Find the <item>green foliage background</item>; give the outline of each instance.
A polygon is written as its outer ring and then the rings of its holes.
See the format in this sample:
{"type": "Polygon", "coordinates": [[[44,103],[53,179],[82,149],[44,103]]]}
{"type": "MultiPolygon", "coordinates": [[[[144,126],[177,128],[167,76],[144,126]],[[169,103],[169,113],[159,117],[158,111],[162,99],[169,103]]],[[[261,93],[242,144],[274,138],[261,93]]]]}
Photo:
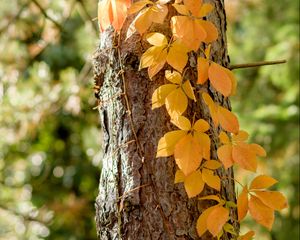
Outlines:
{"type": "MultiPolygon", "coordinates": [[[[0,142],[0,239],[97,239],[94,220],[94,200],[97,194],[99,176],[101,168],[101,135],[97,111],[92,109],[96,104],[93,94],[91,59],[98,42],[97,22],[91,20],[96,17],[97,0],[11,0],[0,2],[0,16],[2,20],[0,24],[0,142]]],[[[277,59],[288,59],[288,64],[250,69],[236,70],[239,87],[239,94],[232,98],[233,109],[238,112],[242,127],[252,133],[252,140],[263,145],[268,151],[268,159],[261,161],[262,166],[259,171],[270,174],[281,181],[277,188],[288,196],[290,208],[278,214],[271,234],[249,220],[242,231],[252,228],[258,231],[256,239],[270,240],[299,239],[299,47],[299,2],[294,0],[273,1],[269,0],[228,0],[226,4],[228,16],[228,46],[232,64],[277,59]]],[[[245,173],[241,172],[236,175],[242,179],[245,173]]]]}

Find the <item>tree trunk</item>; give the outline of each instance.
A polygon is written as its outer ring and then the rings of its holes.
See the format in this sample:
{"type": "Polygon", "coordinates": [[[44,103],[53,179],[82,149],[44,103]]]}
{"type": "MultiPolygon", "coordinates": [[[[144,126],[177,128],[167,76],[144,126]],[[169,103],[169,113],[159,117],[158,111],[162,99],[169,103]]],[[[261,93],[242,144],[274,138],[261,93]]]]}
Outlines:
{"type": "MultiPolygon", "coordinates": [[[[163,70],[151,82],[149,79],[146,70],[138,71],[139,60],[147,45],[138,34],[133,35],[129,40],[125,41],[126,30],[133,18],[128,18],[119,37],[112,30],[108,30],[101,35],[100,44],[94,59],[95,83],[101,89],[96,94],[99,99],[99,108],[101,124],[103,131],[103,164],[99,188],[99,194],[96,201],[96,213],[97,233],[100,240],[121,239],[149,240],[154,239],[200,239],[197,235],[195,226],[197,219],[203,210],[213,203],[205,201],[200,201],[196,198],[188,199],[182,184],[174,184],[174,175],[177,168],[173,157],[155,159],[158,140],[167,132],[174,128],[164,107],[151,111],[151,100],[152,94],[157,87],[165,82],[163,70]]],[[[223,0],[210,0],[215,9],[208,19],[215,24],[219,31],[219,40],[212,45],[213,60],[225,66],[228,64],[228,59],[226,45],[226,21],[223,0]]],[[[189,64],[192,70],[188,73],[192,83],[197,90],[204,89],[212,95],[214,100],[229,108],[229,103],[208,84],[201,86],[195,84],[197,78],[196,67],[196,57],[191,53],[189,64]]],[[[203,118],[212,124],[208,109],[200,99],[195,103],[190,103],[186,116],[192,116],[196,112],[196,119],[203,118]]],[[[231,201],[235,201],[234,182],[225,178],[222,182],[222,195],[231,201]]],[[[212,140],[212,158],[217,159],[216,153],[219,129],[211,128],[210,133],[212,140]]],[[[154,26],[152,31],[159,31],[170,36],[167,24],[164,26],[154,26]]],[[[223,169],[217,173],[221,176],[232,176],[232,168],[227,171],[223,169]]],[[[237,229],[236,212],[231,210],[231,221],[237,229]]],[[[207,233],[201,239],[212,239],[211,234],[207,233]]],[[[213,193],[208,187],[202,194],[213,193]]],[[[170,12],[166,24],[174,11],[170,6],[170,12]]],[[[223,239],[231,239],[232,236],[224,234],[223,239]]]]}

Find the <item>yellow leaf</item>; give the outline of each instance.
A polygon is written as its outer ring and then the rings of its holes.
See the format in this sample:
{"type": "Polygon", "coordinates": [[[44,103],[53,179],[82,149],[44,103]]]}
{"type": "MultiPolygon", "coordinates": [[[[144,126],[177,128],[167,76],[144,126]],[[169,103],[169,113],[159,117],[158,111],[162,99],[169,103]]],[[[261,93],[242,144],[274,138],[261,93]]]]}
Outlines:
{"type": "Polygon", "coordinates": [[[156,46],[160,46],[167,45],[168,43],[167,39],[163,34],[156,32],[152,33],[147,34],[146,38],[148,42],[152,45],[156,46]]]}
{"type": "Polygon", "coordinates": [[[202,156],[199,143],[198,142],[195,137],[190,134],[189,134],[185,136],[176,144],[174,154],[175,160],[178,166],[183,172],[186,176],[197,170],[197,169],[200,165],[202,160],[202,156]]]}
{"type": "Polygon", "coordinates": [[[249,211],[254,220],[258,222],[260,224],[264,226],[270,230],[272,229],[272,227],[274,220],[274,210],[268,207],[264,204],[256,197],[252,195],[250,198],[249,205],[249,211]]]}
{"type": "Polygon", "coordinates": [[[272,186],[278,182],[277,180],[273,178],[266,175],[260,175],[253,179],[252,183],[251,184],[249,189],[251,190],[256,189],[263,189],[268,188],[272,186]]]}
{"type": "Polygon", "coordinates": [[[229,210],[221,206],[218,206],[212,210],[207,219],[207,228],[211,234],[215,237],[221,231],[224,224],[228,221],[229,215],[229,210]]]}
{"type": "Polygon", "coordinates": [[[239,240],[251,240],[255,234],[255,232],[253,231],[248,231],[246,234],[242,235],[237,239],[239,240]]]}
{"type": "Polygon", "coordinates": [[[163,24],[164,20],[168,13],[168,7],[164,5],[158,3],[158,2],[153,4],[151,1],[151,6],[148,7],[141,10],[134,20],[135,22],[135,27],[140,34],[142,34],[148,30],[152,23],[153,22],[163,24]]]}
{"type": "Polygon", "coordinates": [[[209,136],[207,134],[196,131],[195,133],[194,131],[194,136],[197,140],[199,143],[201,151],[202,157],[206,159],[206,160],[210,159],[210,148],[211,142],[209,136]]]}
{"type": "Polygon", "coordinates": [[[157,153],[156,157],[166,157],[170,156],[174,154],[174,150],[176,143],[186,135],[186,132],[181,130],[175,130],[177,131],[172,131],[167,133],[159,140],[157,149],[157,153]]]}
{"type": "Polygon", "coordinates": [[[243,220],[246,215],[248,211],[248,193],[246,185],[243,189],[242,193],[239,196],[237,200],[238,217],[238,221],[239,221],[243,220]]]}
{"type": "Polygon", "coordinates": [[[181,84],[182,82],[182,77],[180,73],[176,71],[174,71],[166,70],[165,72],[165,76],[167,80],[175,84],[181,84]]]}
{"type": "Polygon", "coordinates": [[[236,133],[239,131],[239,123],[237,118],[234,114],[224,107],[218,106],[217,110],[217,114],[219,122],[223,129],[229,132],[236,133]]]}
{"type": "MultiPolygon", "coordinates": [[[[158,46],[153,46],[149,48],[148,48],[141,57],[140,63],[139,70],[143,68],[145,68],[157,63],[158,56],[162,53],[165,47],[164,46],[156,47],[158,46]]],[[[166,51],[164,51],[165,53],[166,55],[166,51]]]]}
{"type": "Polygon", "coordinates": [[[216,207],[214,206],[212,207],[211,207],[202,212],[202,213],[199,217],[197,221],[196,227],[198,235],[200,238],[207,230],[207,219],[210,214],[216,207]]]}
{"type": "Polygon", "coordinates": [[[220,138],[221,143],[226,144],[230,143],[230,140],[228,136],[225,132],[222,131],[219,135],[219,140],[220,138]]]}
{"type": "Polygon", "coordinates": [[[203,167],[210,169],[215,170],[221,167],[222,165],[219,161],[213,160],[207,160],[209,161],[205,161],[205,164],[204,162],[203,167]]]}
{"type": "Polygon", "coordinates": [[[184,186],[189,198],[190,198],[194,197],[202,192],[204,187],[204,183],[202,179],[201,173],[200,171],[197,171],[193,172],[185,178],[184,182],[184,186]]]}
{"type": "Polygon", "coordinates": [[[170,92],[174,91],[177,87],[176,85],[172,84],[166,84],[157,88],[154,92],[152,96],[152,109],[154,109],[160,107],[165,104],[165,99],[170,92]]]}
{"type": "Polygon", "coordinates": [[[225,168],[226,169],[227,169],[232,166],[234,162],[232,156],[232,146],[230,145],[224,145],[220,147],[219,147],[217,151],[217,153],[218,157],[223,164],[225,168]]]}
{"type": "Polygon", "coordinates": [[[221,93],[226,97],[227,97],[231,94],[232,90],[232,82],[230,77],[229,77],[225,68],[213,62],[212,62],[208,70],[209,79],[214,88],[221,93]]]}
{"type": "MultiPolygon", "coordinates": [[[[167,50],[166,49],[162,49],[162,51],[158,53],[158,54],[155,58],[152,65],[150,67],[149,65],[148,72],[149,78],[152,79],[154,75],[156,75],[164,66],[166,62],[167,52],[167,50]]],[[[156,48],[160,48],[162,47],[158,47],[156,48]]]]}
{"type": "Polygon", "coordinates": [[[186,177],[182,171],[181,170],[177,170],[175,174],[175,179],[174,183],[176,184],[177,183],[184,182],[184,181],[186,177]]]}
{"type": "Polygon", "coordinates": [[[189,119],[183,116],[177,116],[172,119],[171,120],[172,123],[176,126],[182,130],[187,131],[189,131],[191,128],[191,124],[189,119]]]}
{"type": "Polygon", "coordinates": [[[188,97],[196,102],[196,98],[194,94],[194,91],[189,80],[187,80],[183,85],[182,83],[182,88],[185,93],[188,97]]]}
{"type": "Polygon", "coordinates": [[[204,84],[208,79],[208,75],[209,61],[207,59],[200,57],[199,57],[197,61],[197,66],[198,78],[197,83],[200,84],[204,84]]]}
{"type": "Polygon", "coordinates": [[[201,119],[197,120],[193,126],[193,129],[199,132],[202,132],[203,133],[209,130],[209,124],[204,119],[201,119]]]}
{"type": "Polygon", "coordinates": [[[271,208],[271,209],[278,210],[278,211],[283,209],[287,207],[287,200],[283,194],[279,192],[275,191],[254,191],[256,195],[261,201],[263,203],[267,206],[271,208]]]}
{"type": "Polygon", "coordinates": [[[188,59],[188,53],[187,55],[188,50],[179,40],[175,40],[171,45],[169,49],[168,54],[166,59],[167,63],[180,72],[182,72],[183,69],[187,63],[188,59]]]}
{"type": "Polygon", "coordinates": [[[166,108],[171,118],[173,118],[184,113],[187,108],[188,104],[188,100],[187,97],[182,90],[182,89],[179,88],[171,92],[166,98],[165,105],[166,103],[166,108]]]}
{"type": "Polygon", "coordinates": [[[202,178],[205,183],[212,188],[218,190],[216,191],[220,191],[220,178],[218,176],[214,175],[213,176],[213,171],[207,169],[203,169],[202,172],[202,178]]]}
{"type": "Polygon", "coordinates": [[[257,166],[257,162],[255,153],[254,153],[249,145],[245,143],[239,143],[238,145],[234,145],[232,148],[232,157],[234,161],[235,162],[239,164],[241,168],[254,172],[256,172],[257,166]]]}

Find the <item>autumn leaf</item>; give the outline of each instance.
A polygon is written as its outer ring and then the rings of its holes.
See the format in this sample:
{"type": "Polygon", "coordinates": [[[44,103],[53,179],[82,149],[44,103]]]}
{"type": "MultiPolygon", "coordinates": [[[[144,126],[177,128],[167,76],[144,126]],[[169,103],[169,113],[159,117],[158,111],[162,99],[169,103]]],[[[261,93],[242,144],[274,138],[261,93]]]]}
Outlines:
{"type": "MultiPolygon", "coordinates": [[[[134,18],[133,23],[133,27],[141,34],[145,33],[148,30],[152,23],[157,23],[161,24],[165,21],[164,20],[168,13],[168,7],[165,5],[166,1],[160,1],[154,2],[147,0],[143,0],[138,2],[133,3],[129,10],[128,11],[129,14],[133,14],[137,12],[139,12],[137,16],[134,18]]],[[[128,36],[132,35],[135,30],[129,29],[132,33],[127,33],[128,36]]]]}
{"type": "Polygon", "coordinates": [[[223,129],[229,132],[236,133],[239,131],[239,123],[237,117],[231,112],[227,109],[221,106],[220,106],[212,100],[212,99],[207,93],[203,92],[202,97],[204,101],[207,105],[210,111],[211,117],[216,127],[220,124],[223,129]]]}
{"type": "Polygon", "coordinates": [[[202,178],[205,183],[210,187],[216,189],[218,191],[220,191],[220,186],[221,186],[220,182],[220,178],[216,175],[214,175],[212,170],[206,169],[204,168],[202,171],[202,178]]]}
{"type": "Polygon", "coordinates": [[[257,156],[262,156],[262,152],[266,153],[262,147],[256,144],[249,144],[245,142],[248,138],[248,134],[244,131],[239,131],[238,134],[233,135],[230,141],[227,141],[230,139],[226,139],[225,134],[221,132],[219,137],[221,142],[225,143],[217,149],[217,153],[218,157],[223,164],[226,169],[230,167],[235,163],[239,164],[240,167],[247,170],[255,172],[257,168],[257,156]],[[256,150],[259,148],[256,146],[259,146],[260,151],[256,150]]]}
{"type": "Polygon", "coordinates": [[[209,161],[205,161],[205,163],[203,165],[204,168],[209,168],[207,169],[215,170],[221,167],[222,165],[219,161],[213,160],[207,160],[209,161]]]}
{"type": "Polygon", "coordinates": [[[248,211],[248,190],[246,186],[243,189],[242,193],[239,196],[237,200],[238,217],[238,221],[239,221],[243,220],[246,215],[248,211]]]}
{"type": "Polygon", "coordinates": [[[287,201],[285,197],[282,193],[275,191],[253,191],[255,194],[261,201],[263,203],[270,208],[274,210],[281,210],[287,207],[287,201]]]}
{"type": "Polygon", "coordinates": [[[184,181],[186,177],[182,171],[181,170],[177,170],[175,174],[175,178],[174,182],[175,184],[178,183],[184,182],[184,181]]]}
{"type": "Polygon", "coordinates": [[[207,51],[205,55],[206,55],[206,58],[200,57],[198,57],[197,62],[198,80],[196,81],[200,84],[203,84],[209,79],[212,85],[215,89],[221,93],[226,97],[231,96],[229,95],[234,95],[236,90],[236,80],[234,74],[228,69],[210,60],[209,61],[210,55],[209,51],[207,51]]]}
{"type": "Polygon", "coordinates": [[[249,211],[254,220],[258,222],[260,224],[264,226],[270,230],[272,229],[272,227],[274,220],[274,210],[268,207],[259,200],[260,199],[252,195],[250,198],[249,205],[249,211]]]}
{"type": "Polygon", "coordinates": [[[213,6],[210,4],[203,4],[202,0],[184,0],[183,3],[185,4],[173,4],[174,8],[183,16],[173,16],[171,19],[171,26],[174,37],[181,39],[184,44],[191,50],[196,51],[199,47],[201,42],[208,43],[217,40],[218,34],[216,27],[210,22],[206,21],[202,19],[213,10],[213,6]]]}
{"type": "Polygon", "coordinates": [[[183,84],[183,80],[180,72],[167,70],[165,74],[167,80],[173,84],[166,84],[159,87],[155,90],[152,96],[152,110],[166,104],[166,108],[170,116],[174,118],[176,116],[180,115],[185,112],[188,105],[188,98],[189,98],[195,101],[195,96],[191,85],[189,80],[186,80],[183,84]]]}
{"type": "Polygon", "coordinates": [[[259,189],[263,189],[268,188],[272,186],[278,182],[277,180],[273,178],[266,175],[260,175],[253,179],[252,183],[251,181],[250,189],[252,190],[259,189]]]}
{"type": "MultiPolygon", "coordinates": [[[[209,124],[205,120],[201,119],[197,120],[193,125],[190,122],[186,117],[182,116],[176,116],[170,121],[175,125],[182,130],[172,131],[165,134],[159,141],[157,152],[157,157],[169,156],[174,154],[175,160],[179,168],[184,174],[186,176],[197,170],[201,163],[203,156],[206,156],[210,150],[210,140],[208,136],[205,132],[209,129],[209,124]]],[[[178,81],[177,78],[173,78],[172,81],[178,81]]]]}
{"type": "Polygon", "coordinates": [[[126,18],[127,14],[127,8],[131,6],[131,1],[129,0],[103,0],[98,2],[98,20],[99,28],[101,32],[105,31],[110,25],[112,25],[116,31],[120,31],[126,18]]]}
{"type": "Polygon", "coordinates": [[[175,160],[178,166],[183,172],[185,175],[189,175],[193,172],[200,166],[202,158],[202,154],[200,149],[200,145],[196,138],[190,134],[189,134],[184,137],[176,144],[174,154],[175,160]]]}
{"type": "Polygon", "coordinates": [[[189,198],[195,197],[196,196],[202,192],[204,188],[204,183],[202,179],[202,176],[200,171],[195,171],[193,172],[185,178],[184,182],[184,186],[189,198]]]}
{"type": "Polygon", "coordinates": [[[141,57],[139,69],[148,68],[148,74],[151,80],[164,66],[166,62],[169,64],[175,69],[181,73],[186,64],[188,59],[188,54],[187,56],[188,49],[178,40],[173,41],[169,43],[167,39],[163,34],[155,32],[156,33],[151,33],[147,34],[146,39],[153,46],[149,48],[145,51],[141,57]]]}
{"type": "Polygon", "coordinates": [[[221,206],[218,206],[212,210],[207,218],[207,228],[210,233],[215,237],[222,229],[222,228],[227,221],[228,221],[229,215],[229,210],[221,206]]]}
{"type": "Polygon", "coordinates": [[[196,224],[196,229],[199,237],[201,237],[207,230],[207,220],[210,214],[217,206],[212,206],[214,207],[211,207],[202,212],[202,213],[199,217],[196,224]]]}
{"type": "Polygon", "coordinates": [[[255,234],[255,232],[253,231],[248,231],[246,234],[239,236],[238,240],[251,240],[255,234]]]}

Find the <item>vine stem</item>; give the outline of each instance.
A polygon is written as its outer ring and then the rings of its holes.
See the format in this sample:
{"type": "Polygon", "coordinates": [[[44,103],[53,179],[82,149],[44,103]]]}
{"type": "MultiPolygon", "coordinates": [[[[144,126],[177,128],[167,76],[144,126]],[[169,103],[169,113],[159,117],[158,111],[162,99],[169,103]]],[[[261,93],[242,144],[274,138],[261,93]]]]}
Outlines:
{"type": "Polygon", "coordinates": [[[249,63],[239,64],[231,65],[227,68],[231,70],[237,69],[246,68],[258,67],[268,65],[283,64],[287,62],[286,60],[276,60],[274,61],[265,61],[249,63]]]}

